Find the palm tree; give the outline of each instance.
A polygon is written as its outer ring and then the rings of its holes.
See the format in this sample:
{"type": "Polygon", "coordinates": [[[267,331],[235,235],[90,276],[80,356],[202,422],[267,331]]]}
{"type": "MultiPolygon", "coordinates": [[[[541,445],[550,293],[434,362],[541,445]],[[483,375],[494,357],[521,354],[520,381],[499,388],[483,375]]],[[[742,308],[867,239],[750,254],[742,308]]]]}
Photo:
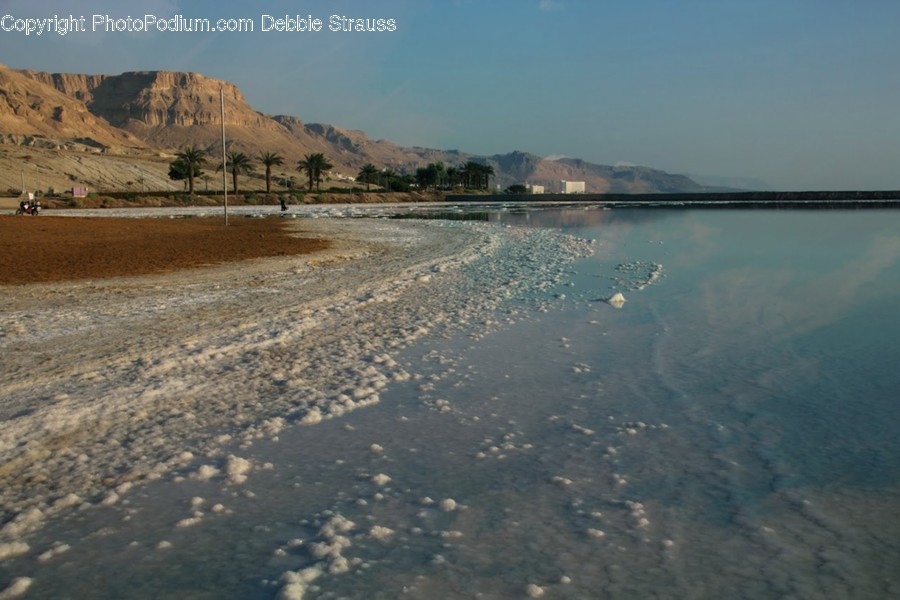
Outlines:
{"type": "Polygon", "coordinates": [[[434,162],[435,184],[436,189],[444,185],[446,178],[446,167],[442,161],[439,161],[435,163],[434,162]]]}
{"type": "Polygon", "coordinates": [[[271,168],[274,166],[278,166],[284,164],[284,159],[276,153],[267,152],[260,155],[257,159],[265,166],[266,186],[266,193],[271,194],[271,168]]]}
{"type": "Polygon", "coordinates": [[[393,181],[398,177],[395,171],[389,168],[385,168],[382,172],[382,175],[384,179],[384,185],[385,189],[389,192],[391,191],[391,185],[393,181]]]}
{"type": "Polygon", "coordinates": [[[446,171],[447,180],[449,187],[453,188],[458,184],[461,176],[459,169],[453,167],[449,167],[446,171]]]}
{"type": "Polygon", "coordinates": [[[305,158],[297,162],[297,168],[301,173],[306,172],[308,177],[308,190],[312,191],[315,169],[313,155],[305,155],[305,158]]]}
{"type": "Polygon", "coordinates": [[[478,189],[487,188],[489,183],[489,177],[494,174],[494,170],[492,166],[479,163],[472,161],[468,161],[462,168],[460,173],[465,183],[466,187],[474,187],[478,189]]]}
{"type": "Polygon", "coordinates": [[[483,178],[483,185],[484,189],[488,189],[489,185],[489,177],[495,174],[493,167],[489,165],[483,165],[481,171],[483,178]]]}
{"type": "Polygon", "coordinates": [[[370,163],[363,166],[356,178],[357,181],[365,182],[366,186],[366,190],[369,191],[371,183],[375,181],[378,174],[378,169],[370,163]]]}
{"type": "Polygon", "coordinates": [[[179,158],[177,158],[169,164],[169,168],[168,175],[170,179],[184,182],[183,186],[186,191],[189,178],[189,173],[196,177],[200,174],[199,167],[194,166],[193,170],[190,169],[185,161],[179,158]]]}
{"type": "Polygon", "coordinates": [[[194,181],[195,171],[198,171],[205,161],[205,152],[193,145],[189,148],[183,148],[176,154],[176,158],[181,161],[186,165],[186,169],[189,186],[189,193],[194,194],[194,181]]]}
{"type": "Polygon", "coordinates": [[[313,184],[315,181],[316,190],[319,191],[319,183],[321,180],[322,174],[332,169],[333,165],[329,163],[322,153],[313,153],[305,156],[303,160],[299,161],[297,166],[300,171],[306,171],[309,179],[309,190],[312,191],[313,184]]]}
{"type": "MultiPolygon", "coordinates": [[[[246,154],[233,151],[227,154],[226,167],[231,173],[233,181],[233,188],[234,194],[239,194],[238,181],[238,177],[239,173],[247,173],[251,171],[251,160],[246,154]]],[[[221,164],[217,169],[217,171],[221,170],[221,164]]]]}

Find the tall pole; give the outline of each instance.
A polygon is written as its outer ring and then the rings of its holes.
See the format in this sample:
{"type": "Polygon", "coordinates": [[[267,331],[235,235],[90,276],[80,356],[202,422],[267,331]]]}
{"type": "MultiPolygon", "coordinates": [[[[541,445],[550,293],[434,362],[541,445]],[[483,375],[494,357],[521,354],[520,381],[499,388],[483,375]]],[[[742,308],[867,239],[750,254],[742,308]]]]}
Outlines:
{"type": "Polygon", "coordinates": [[[222,131],[222,163],[223,181],[224,203],[224,217],[225,225],[228,225],[228,214],[227,191],[227,167],[225,137],[225,121],[224,98],[224,88],[220,88],[220,101],[221,109],[222,131]]]}

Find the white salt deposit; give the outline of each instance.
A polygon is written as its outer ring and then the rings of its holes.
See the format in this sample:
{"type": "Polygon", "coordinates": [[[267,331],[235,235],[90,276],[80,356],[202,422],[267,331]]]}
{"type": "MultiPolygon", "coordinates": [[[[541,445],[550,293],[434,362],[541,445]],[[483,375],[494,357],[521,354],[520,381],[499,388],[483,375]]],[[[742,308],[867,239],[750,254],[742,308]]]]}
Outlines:
{"type": "Polygon", "coordinates": [[[626,301],[624,296],[621,292],[617,292],[605,300],[607,303],[614,308],[619,309],[623,307],[626,301]]]}
{"type": "Polygon", "coordinates": [[[201,481],[207,481],[220,474],[220,470],[212,465],[201,465],[197,470],[192,476],[193,477],[201,481]]]}
{"type": "Polygon", "coordinates": [[[37,559],[41,562],[46,562],[57,556],[70,550],[72,548],[67,544],[57,542],[49,549],[39,555],[37,559]]]}
{"type": "Polygon", "coordinates": [[[28,577],[18,577],[13,579],[10,585],[0,592],[0,600],[7,600],[19,597],[26,593],[33,583],[32,579],[28,577]]]}
{"type": "Polygon", "coordinates": [[[372,483],[379,486],[384,486],[391,482],[392,478],[384,473],[380,473],[371,477],[372,483]]]}
{"type": "Polygon", "coordinates": [[[203,515],[200,513],[194,516],[187,518],[181,520],[176,523],[176,528],[185,528],[194,526],[201,522],[203,515]]]}
{"type": "Polygon", "coordinates": [[[30,546],[24,542],[9,542],[7,543],[0,543],[0,561],[26,553],[30,550],[30,546]]]}
{"type": "Polygon", "coordinates": [[[382,540],[386,540],[392,537],[396,533],[393,529],[377,525],[372,527],[369,531],[369,536],[375,539],[382,540]]]}
{"type": "Polygon", "coordinates": [[[229,456],[226,463],[226,472],[228,480],[231,484],[238,485],[245,483],[247,479],[247,475],[253,468],[252,464],[249,460],[232,455],[229,456]]]}

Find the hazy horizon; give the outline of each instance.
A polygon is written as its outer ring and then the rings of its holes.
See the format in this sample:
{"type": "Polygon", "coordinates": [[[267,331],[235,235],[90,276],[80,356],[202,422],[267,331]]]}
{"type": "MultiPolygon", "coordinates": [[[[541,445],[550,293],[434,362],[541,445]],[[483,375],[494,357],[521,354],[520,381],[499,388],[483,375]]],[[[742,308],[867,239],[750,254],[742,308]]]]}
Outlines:
{"type": "Polygon", "coordinates": [[[562,0],[480,1],[342,0],[309,3],[147,0],[124,7],[111,0],[0,1],[0,53],[8,67],[56,72],[115,73],[138,70],[193,71],[235,83],[256,110],[365,131],[370,137],[399,143],[488,155],[518,150],[543,156],[564,155],[602,164],[630,163],[698,177],[760,180],[775,189],[900,189],[900,146],[894,139],[900,120],[896,107],[900,92],[893,28],[900,19],[900,4],[878,1],[853,6],[839,1],[669,2],[654,0],[623,3],[562,0]],[[140,32],[147,24],[177,18],[237,23],[240,18],[253,25],[253,32],[140,32]],[[62,20],[79,23],[85,30],[24,35],[24,19],[55,19],[50,27],[62,28],[62,20]],[[320,31],[277,31],[275,20],[285,18],[320,19],[320,31]],[[330,16],[368,19],[377,32],[331,31],[348,23],[330,16]],[[108,16],[95,32],[93,15],[108,16]],[[102,31],[126,24],[126,31],[102,31]]]}

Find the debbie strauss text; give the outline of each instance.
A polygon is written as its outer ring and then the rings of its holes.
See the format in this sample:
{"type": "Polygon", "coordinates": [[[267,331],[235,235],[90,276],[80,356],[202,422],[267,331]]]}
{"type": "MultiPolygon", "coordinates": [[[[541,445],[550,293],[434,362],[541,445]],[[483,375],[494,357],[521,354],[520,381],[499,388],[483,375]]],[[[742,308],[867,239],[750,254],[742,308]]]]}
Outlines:
{"type": "Polygon", "coordinates": [[[355,18],[339,15],[331,15],[326,22],[311,15],[304,16],[300,15],[279,17],[268,15],[261,15],[261,31],[266,32],[274,31],[281,32],[319,32],[326,29],[333,32],[392,32],[397,30],[396,20],[392,18],[355,18]]]}

